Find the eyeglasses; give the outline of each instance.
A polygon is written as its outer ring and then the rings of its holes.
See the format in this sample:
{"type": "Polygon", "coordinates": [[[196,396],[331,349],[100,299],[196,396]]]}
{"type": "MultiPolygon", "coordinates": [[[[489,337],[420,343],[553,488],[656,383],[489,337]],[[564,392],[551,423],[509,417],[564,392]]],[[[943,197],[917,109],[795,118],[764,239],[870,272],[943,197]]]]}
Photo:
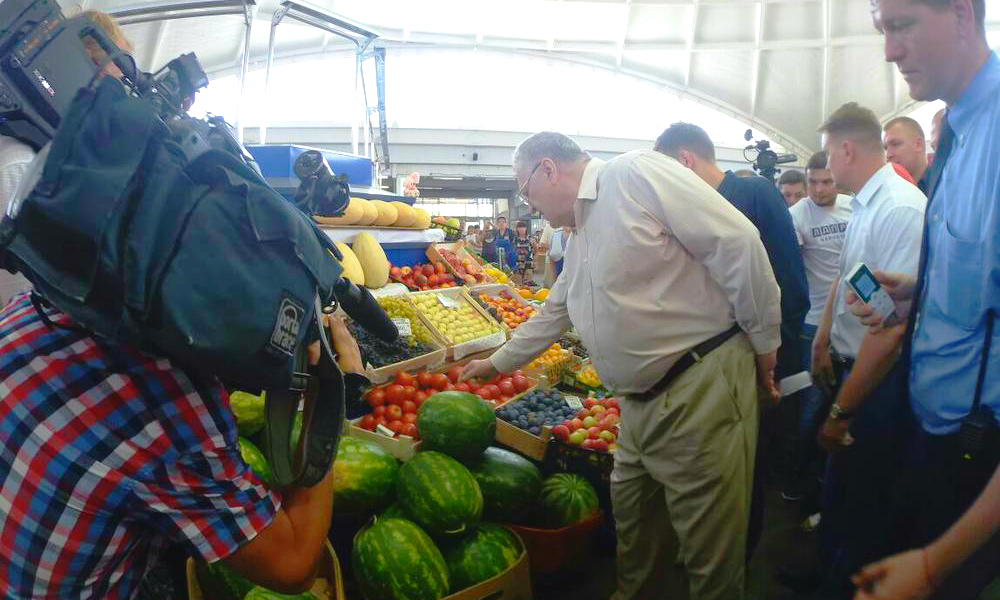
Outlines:
{"type": "Polygon", "coordinates": [[[528,178],[525,181],[520,187],[517,195],[520,200],[529,205],[529,201],[525,192],[530,183],[533,176],[542,163],[543,162],[538,162],[533,168],[530,173],[528,178]]]}

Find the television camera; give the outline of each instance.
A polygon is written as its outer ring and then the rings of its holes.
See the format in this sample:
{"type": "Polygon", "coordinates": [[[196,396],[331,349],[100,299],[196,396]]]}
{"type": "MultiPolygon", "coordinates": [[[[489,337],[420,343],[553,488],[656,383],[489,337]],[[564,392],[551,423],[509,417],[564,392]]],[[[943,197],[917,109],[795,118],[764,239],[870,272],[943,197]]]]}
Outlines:
{"type": "MultiPolygon", "coordinates": [[[[779,155],[770,149],[770,143],[766,140],[759,140],[745,147],[743,152],[746,160],[751,163],[755,171],[761,176],[774,181],[778,172],[777,165],[795,162],[799,158],[794,154],[785,154],[779,155]]],[[[744,139],[750,143],[753,139],[752,129],[746,129],[744,139]]]]}

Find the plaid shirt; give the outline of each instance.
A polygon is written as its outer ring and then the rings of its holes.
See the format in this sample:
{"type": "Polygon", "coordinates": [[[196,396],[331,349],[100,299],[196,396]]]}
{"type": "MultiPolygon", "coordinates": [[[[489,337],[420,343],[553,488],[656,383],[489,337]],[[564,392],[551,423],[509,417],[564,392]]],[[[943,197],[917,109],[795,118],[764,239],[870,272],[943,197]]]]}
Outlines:
{"type": "MultiPolygon", "coordinates": [[[[0,314],[0,589],[5,599],[124,599],[134,596],[144,575],[168,540],[181,542],[191,554],[211,562],[227,556],[270,524],[281,502],[248,469],[238,452],[236,427],[225,394],[217,382],[195,381],[167,360],[146,355],[130,347],[71,330],[46,325],[26,294],[15,297],[0,314]]],[[[54,323],[70,324],[69,316],[50,308],[46,313],[54,323]]]]}

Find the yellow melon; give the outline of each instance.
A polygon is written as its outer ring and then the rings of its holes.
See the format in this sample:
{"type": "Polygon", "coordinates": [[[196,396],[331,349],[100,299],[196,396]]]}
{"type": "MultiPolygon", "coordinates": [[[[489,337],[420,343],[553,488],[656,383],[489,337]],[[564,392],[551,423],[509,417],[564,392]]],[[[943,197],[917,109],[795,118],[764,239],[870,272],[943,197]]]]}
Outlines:
{"type": "Polygon", "coordinates": [[[415,207],[414,210],[416,218],[412,226],[421,229],[426,229],[430,227],[431,223],[431,217],[426,211],[419,207],[415,207]]]}
{"type": "Polygon", "coordinates": [[[357,198],[351,198],[343,214],[335,217],[315,215],[314,218],[318,223],[325,225],[332,225],[347,226],[356,224],[364,217],[364,200],[357,198]]]}
{"type": "Polygon", "coordinates": [[[335,244],[343,258],[340,262],[343,270],[342,277],[357,285],[361,286],[365,285],[365,275],[359,259],[348,245],[342,242],[336,242],[335,244]]]}
{"type": "Polygon", "coordinates": [[[362,232],[355,237],[352,247],[353,251],[359,262],[364,274],[365,286],[374,289],[381,288],[387,284],[389,276],[389,262],[384,251],[374,236],[367,232],[362,232]]]}
{"type": "Polygon", "coordinates": [[[412,207],[405,203],[400,201],[395,201],[390,204],[396,208],[398,215],[397,219],[393,226],[400,227],[411,227],[417,218],[416,212],[412,207]]]}
{"type": "Polygon", "coordinates": [[[375,205],[379,213],[379,215],[373,224],[376,226],[384,227],[392,225],[398,219],[398,212],[396,208],[390,204],[386,202],[378,200],[372,200],[371,203],[375,205]]]}
{"type": "Polygon", "coordinates": [[[363,204],[364,213],[361,219],[355,224],[359,226],[369,226],[374,224],[379,215],[379,213],[377,208],[372,201],[358,198],[363,204]]]}

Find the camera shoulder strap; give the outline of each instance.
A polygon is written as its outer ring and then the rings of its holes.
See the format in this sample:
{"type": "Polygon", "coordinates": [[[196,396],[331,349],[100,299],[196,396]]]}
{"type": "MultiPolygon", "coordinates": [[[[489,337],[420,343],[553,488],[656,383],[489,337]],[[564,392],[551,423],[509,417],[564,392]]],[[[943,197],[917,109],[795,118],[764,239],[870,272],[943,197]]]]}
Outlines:
{"type": "Polygon", "coordinates": [[[986,319],[985,337],[981,357],[981,361],[976,386],[972,413],[976,413],[980,407],[982,391],[988,366],[988,361],[993,334],[993,326],[995,318],[995,314],[992,308],[987,310],[986,319]]]}

